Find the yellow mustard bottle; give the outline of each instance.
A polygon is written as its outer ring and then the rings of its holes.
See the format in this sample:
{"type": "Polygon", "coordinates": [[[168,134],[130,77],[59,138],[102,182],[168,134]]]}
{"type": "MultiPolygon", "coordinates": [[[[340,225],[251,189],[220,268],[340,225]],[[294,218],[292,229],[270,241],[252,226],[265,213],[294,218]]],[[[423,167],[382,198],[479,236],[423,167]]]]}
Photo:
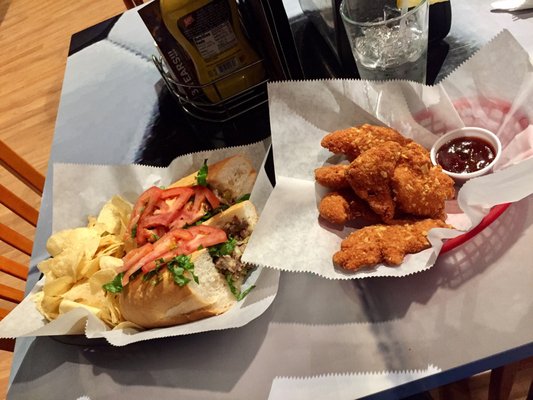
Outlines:
{"type": "Polygon", "coordinates": [[[212,85],[205,86],[203,90],[210,101],[216,103],[235,95],[262,81],[265,75],[262,63],[258,63],[239,72],[231,73],[243,67],[259,61],[259,57],[248,42],[241,28],[236,0],[160,0],[161,13],[166,27],[183,49],[188,53],[194,64],[198,80],[201,86],[225,77],[212,85]]]}

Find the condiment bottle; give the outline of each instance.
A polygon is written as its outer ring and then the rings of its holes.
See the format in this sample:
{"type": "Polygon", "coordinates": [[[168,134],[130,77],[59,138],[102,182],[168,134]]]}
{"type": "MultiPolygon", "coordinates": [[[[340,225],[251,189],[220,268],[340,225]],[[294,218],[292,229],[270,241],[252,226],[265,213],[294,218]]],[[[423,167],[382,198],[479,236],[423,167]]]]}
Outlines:
{"type": "Polygon", "coordinates": [[[235,0],[160,0],[162,18],[167,28],[179,44],[188,54],[193,62],[198,80],[201,85],[209,84],[218,79],[223,78],[212,85],[205,86],[203,90],[210,101],[215,103],[237,94],[262,81],[265,74],[262,64],[258,63],[237,73],[232,72],[259,61],[259,57],[248,42],[241,27],[237,6],[235,0]]]}
{"type": "Polygon", "coordinates": [[[451,20],[452,16],[451,9],[450,0],[431,0],[429,8],[429,26],[428,39],[430,43],[444,39],[449,33],[451,26],[451,20]]]}

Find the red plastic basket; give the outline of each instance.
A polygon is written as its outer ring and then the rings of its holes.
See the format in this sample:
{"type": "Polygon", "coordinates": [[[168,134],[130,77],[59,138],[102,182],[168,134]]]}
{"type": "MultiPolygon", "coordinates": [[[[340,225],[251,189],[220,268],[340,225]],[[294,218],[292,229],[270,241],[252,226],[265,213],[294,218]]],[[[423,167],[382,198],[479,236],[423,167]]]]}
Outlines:
{"type": "MultiPolygon", "coordinates": [[[[528,127],[530,123],[526,114],[520,111],[515,111],[512,115],[508,115],[512,109],[512,104],[506,101],[495,99],[480,97],[470,99],[466,98],[457,100],[453,104],[455,109],[466,126],[473,126],[495,131],[505,122],[505,129],[499,131],[499,136],[505,146],[515,135],[528,127]]],[[[463,244],[477,235],[490,225],[509,207],[511,203],[505,203],[493,207],[477,226],[465,233],[452,239],[446,240],[441,249],[440,254],[443,254],[463,244]]],[[[436,134],[443,134],[455,127],[448,126],[445,121],[440,120],[429,110],[423,110],[413,117],[420,125],[436,134]]]]}
{"type": "Polygon", "coordinates": [[[482,220],[478,225],[469,231],[461,235],[451,239],[446,240],[443,245],[439,254],[443,254],[463,244],[474,237],[481,232],[495,221],[512,203],[505,203],[493,207],[490,211],[482,220]]]}

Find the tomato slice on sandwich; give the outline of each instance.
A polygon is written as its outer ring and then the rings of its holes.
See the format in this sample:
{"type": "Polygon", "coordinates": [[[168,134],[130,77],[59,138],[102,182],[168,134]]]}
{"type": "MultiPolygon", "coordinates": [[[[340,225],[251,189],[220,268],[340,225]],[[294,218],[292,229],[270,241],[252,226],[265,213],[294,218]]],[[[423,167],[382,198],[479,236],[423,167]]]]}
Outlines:
{"type": "Polygon", "coordinates": [[[122,278],[122,286],[128,285],[131,276],[141,269],[143,273],[147,273],[161,265],[165,264],[175,257],[181,255],[188,255],[201,248],[208,247],[228,241],[226,233],[220,228],[205,226],[195,226],[188,229],[175,229],[170,231],[154,243],[146,243],[141,247],[133,250],[124,257],[124,265],[119,272],[125,272],[122,278]],[[134,252],[133,256],[129,255],[134,252]]]}
{"type": "Polygon", "coordinates": [[[201,186],[183,187],[175,187],[167,189],[163,189],[153,186],[140,195],[135,205],[129,222],[127,231],[130,237],[134,239],[137,246],[141,246],[149,242],[153,243],[171,229],[182,228],[195,223],[211,210],[215,209],[220,206],[220,201],[217,197],[209,188],[201,186]]]}

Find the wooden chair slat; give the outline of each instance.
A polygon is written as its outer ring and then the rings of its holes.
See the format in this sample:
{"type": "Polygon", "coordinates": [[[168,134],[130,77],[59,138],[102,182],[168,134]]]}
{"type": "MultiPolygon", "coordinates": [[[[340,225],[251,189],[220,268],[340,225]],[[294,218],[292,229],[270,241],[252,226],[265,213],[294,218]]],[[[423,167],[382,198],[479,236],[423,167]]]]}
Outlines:
{"type": "Polygon", "coordinates": [[[0,222],[0,240],[28,255],[31,255],[33,245],[32,241],[24,236],[3,224],[0,222]]]}
{"type": "Polygon", "coordinates": [[[34,208],[26,202],[16,195],[10,191],[4,186],[0,184],[0,203],[28,222],[35,227],[37,223],[39,212],[34,208]]]}
{"type": "MultiPolygon", "coordinates": [[[[2,167],[41,197],[44,188],[45,177],[30,164],[4,143],[0,139],[0,167],[2,167]]],[[[0,184],[0,203],[16,215],[22,218],[35,227],[38,220],[39,211],[2,184],[0,184]]],[[[27,255],[31,255],[33,244],[31,237],[18,232],[20,224],[24,225],[21,220],[14,219],[13,227],[0,223],[0,240],[27,255]]],[[[23,281],[27,279],[29,267],[0,254],[0,274],[10,275],[23,281]]],[[[9,286],[8,280],[5,284],[0,284],[0,299],[16,305],[24,299],[24,292],[18,288],[9,286]]],[[[0,339],[0,350],[14,351],[15,339],[0,339]]],[[[11,310],[7,303],[0,307],[0,320],[6,317],[11,310]]]]}
{"type": "Polygon", "coordinates": [[[14,350],[15,343],[15,339],[0,339],[0,350],[11,352],[15,351],[14,350]]]}
{"type": "Polygon", "coordinates": [[[25,160],[17,154],[10,148],[4,142],[0,141],[0,164],[37,193],[41,196],[44,188],[45,177],[25,160]]]}
{"type": "Polygon", "coordinates": [[[23,280],[27,280],[28,271],[28,267],[24,266],[24,265],[12,260],[7,258],[3,256],[0,256],[0,271],[23,280]]]}
{"type": "Polygon", "coordinates": [[[140,5],[144,4],[144,1],[142,0],[123,0],[124,3],[127,9],[130,9],[140,5]]]}
{"type": "Polygon", "coordinates": [[[9,314],[10,310],[4,308],[0,308],[0,320],[1,320],[7,316],[9,314]]]}
{"type": "Polygon", "coordinates": [[[6,300],[9,301],[16,303],[20,303],[24,298],[24,292],[18,289],[2,284],[0,284],[0,299],[6,300]]]}

